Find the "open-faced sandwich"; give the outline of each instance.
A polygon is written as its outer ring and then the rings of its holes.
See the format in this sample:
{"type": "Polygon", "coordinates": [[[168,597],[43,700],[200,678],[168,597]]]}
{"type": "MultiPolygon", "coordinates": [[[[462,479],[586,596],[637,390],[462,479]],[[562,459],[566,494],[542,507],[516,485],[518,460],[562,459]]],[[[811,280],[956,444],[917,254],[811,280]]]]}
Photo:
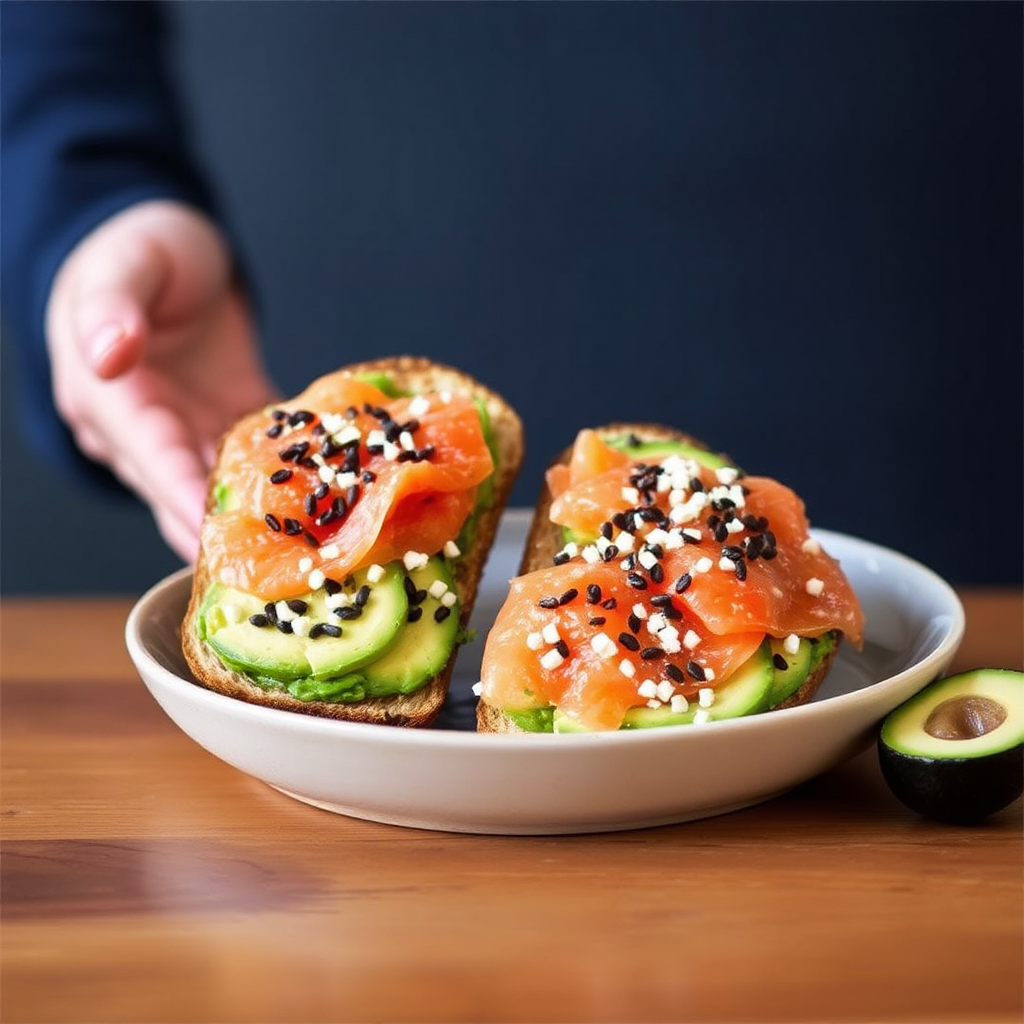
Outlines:
{"type": "Polygon", "coordinates": [[[196,680],[209,689],[256,704],[355,721],[408,726],[429,725],[443,703],[458,646],[464,639],[483,567],[523,455],[520,417],[500,396],[460,371],[419,358],[400,357],[353,365],[318,379],[297,397],[243,418],[223,439],[211,484],[190,602],[182,630],[182,648],[196,680]]]}
{"type": "Polygon", "coordinates": [[[482,664],[477,715],[479,731],[578,732],[692,724],[795,706],[811,699],[831,666],[841,638],[861,646],[863,619],[858,600],[839,565],[810,534],[803,503],[793,491],[771,478],[749,476],[693,438],[658,425],[615,424],[579,432],[574,444],[548,471],[545,491],[536,508],[520,570],[488,636],[482,664]]]}

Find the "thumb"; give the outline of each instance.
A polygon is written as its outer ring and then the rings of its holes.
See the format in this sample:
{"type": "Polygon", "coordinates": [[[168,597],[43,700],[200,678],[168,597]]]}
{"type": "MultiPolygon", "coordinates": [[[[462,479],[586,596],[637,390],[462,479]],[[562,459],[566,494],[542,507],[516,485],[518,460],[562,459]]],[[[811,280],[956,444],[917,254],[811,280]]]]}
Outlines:
{"type": "Polygon", "coordinates": [[[150,331],[149,312],[158,296],[167,272],[166,256],[161,248],[148,238],[140,237],[104,247],[81,268],[72,304],[72,321],[75,340],[87,366],[102,380],[121,376],[137,364],[143,354],[150,331]]]}

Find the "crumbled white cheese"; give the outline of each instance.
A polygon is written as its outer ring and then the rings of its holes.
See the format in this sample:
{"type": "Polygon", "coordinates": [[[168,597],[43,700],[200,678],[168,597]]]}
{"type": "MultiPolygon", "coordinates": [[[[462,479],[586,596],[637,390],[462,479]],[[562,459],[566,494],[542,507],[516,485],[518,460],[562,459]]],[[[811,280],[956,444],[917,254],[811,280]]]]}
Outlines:
{"type": "Polygon", "coordinates": [[[556,669],[563,663],[564,659],[558,650],[554,648],[550,648],[541,656],[540,661],[541,666],[548,671],[556,669]]]}
{"type": "Polygon", "coordinates": [[[557,623],[553,622],[549,622],[543,628],[541,632],[542,637],[545,642],[550,645],[557,644],[561,638],[558,630],[557,623]]]}

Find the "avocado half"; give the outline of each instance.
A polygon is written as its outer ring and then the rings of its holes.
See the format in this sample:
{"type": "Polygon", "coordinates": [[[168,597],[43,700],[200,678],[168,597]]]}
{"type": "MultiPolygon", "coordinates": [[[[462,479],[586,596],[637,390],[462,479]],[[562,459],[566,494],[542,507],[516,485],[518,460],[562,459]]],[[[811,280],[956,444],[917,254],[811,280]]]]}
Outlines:
{"type": "Polygon", "coordinates": [[[878,737],[878,754],[882,774],[893,793],[906,806],[925,817],[953,824],[976,824],[1012,803],[1024,792],[1024,673],[998,669],[981,669],[954,675],[931,684],[886,716],[878,737]]]}

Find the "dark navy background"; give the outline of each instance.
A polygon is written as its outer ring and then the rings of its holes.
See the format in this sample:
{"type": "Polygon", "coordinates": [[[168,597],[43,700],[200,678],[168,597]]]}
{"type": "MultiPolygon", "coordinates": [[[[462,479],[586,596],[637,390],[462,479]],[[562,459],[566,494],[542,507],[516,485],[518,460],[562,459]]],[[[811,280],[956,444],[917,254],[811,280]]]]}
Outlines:
{"type": "MultiPolygon", "coordinates": [[[[650,419],[676,425],[731,453],[747,470],[782,478],[805,496],[813,523],[899,547],[959,583],[1020,581],[1022,518],[1021,8],[1020,4],[360,3],[175,3],[176,59],[196,140],[222,193],[259,295],[270,366],[286,394],[345,362],[408,351],[459,365],[507,395],[525,417],[529,455],[514,502],[532,504],[547,461],[586,423],[650,419]]],[[[17,364],[4,351],[2,585],[7,592],[81,591],[138,592],[178,565],[140,506],[83,490],[24,452],[17,424],[17,364]]]]}

